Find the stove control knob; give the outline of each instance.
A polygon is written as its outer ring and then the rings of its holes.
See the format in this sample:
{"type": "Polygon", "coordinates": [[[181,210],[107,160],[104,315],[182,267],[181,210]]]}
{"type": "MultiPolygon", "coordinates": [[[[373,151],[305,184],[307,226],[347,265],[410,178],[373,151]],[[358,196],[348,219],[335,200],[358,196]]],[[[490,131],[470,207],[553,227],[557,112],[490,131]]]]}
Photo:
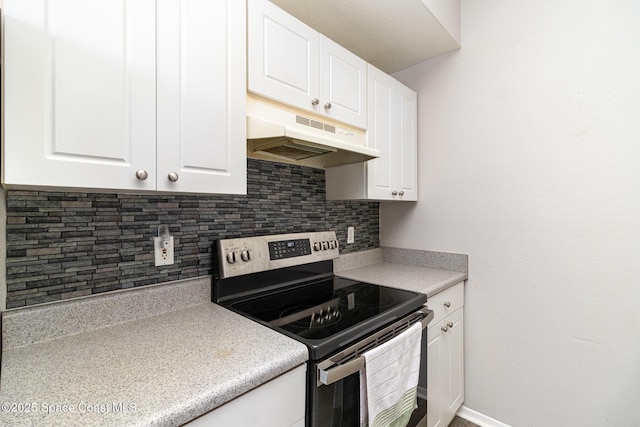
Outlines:
{"type": "Polygon", "coordinates": [[[319,242],[315,242],[313,245],[314,252],[315,251],[320,251],[321,249],[321,243],[319,242]]]}
{"type": "Polygon", "coordinates": [[[243,250],[241,253],[241,259],[246,262],[250,261],[251,259],[251,255],[249,250],[243,250]]]}
{"type": "Polygon", "coordinates": [[[327,250],[329,246],[329,243],[327,241],[323,241],[325,242],[322,242],[322,248],[323,250],[327,250]]]}
{"type": "Polygon", "coordinates": [[[232,252],[227,253],[226,257],[228,262],[228,263],[233,264],[236,262],[236,253],[232,251],[232,252]]]}
{"type": "Polygon", "coordinates": [[[338,249],[339,247],[339,242],[337,240],[333,240],[335,248],[338,249]]]}

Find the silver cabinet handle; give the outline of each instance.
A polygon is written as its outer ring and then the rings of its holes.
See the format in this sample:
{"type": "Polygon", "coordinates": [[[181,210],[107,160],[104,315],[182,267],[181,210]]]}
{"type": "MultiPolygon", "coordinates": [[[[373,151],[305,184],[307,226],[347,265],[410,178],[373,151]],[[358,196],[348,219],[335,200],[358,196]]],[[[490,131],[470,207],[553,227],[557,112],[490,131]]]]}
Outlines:
{"type": "Polygon", "coordinates": [[[392,194],[392,196],[394,196],[398,195],[398,192],[397,191],[393,191],[392,194]]]}
{"type": "Polygon", "coordinates": [[[454,326],[455,325],[451,322],[448,322],[447,325],[449,328],[453,328],[454,326]]]}
{"type": "Polygon", "coordinates": [[[168,177],[169,181],[174,182],[178,181],[179,177],[179,176],[176,172],[172,172],[168,174],[168,177]]]}
{"type": "Polygon", "coordinates": [[[331,109],[332,105],[330,102],[328,102],[324,104],[324,109],[327,110],[331,109]]]}
{"type": "Polygon", "coordinates": [[[446,333],[448,331],[448,327],[447,326],[443,326],[442,325],[441,330],[446,333]]]}
{"type": "Polygon", "coordinates": [[[400,191],[399,194],[401,196],[405,195],[404,194],[404,191],[400,191]]]}
{"type": "Polygon", "coordinates": [[[452,305],[451,304],[449,301],[445,301],[447,302],[444,302],[444,306],[448,308],[452,305]]]}
{"type": "Polygon", "coordinates": [[[145,170],[141,169],[141,170],[136,171],[136,178],[142,181],[146,180],[148,177],[148,172],[145,170]]]}
{"type": "Polygon", "coordinates": [[[311,102],[312,105],[315,106],[319,104],[319,99],[317,98],[313,98],[311,102]]]}

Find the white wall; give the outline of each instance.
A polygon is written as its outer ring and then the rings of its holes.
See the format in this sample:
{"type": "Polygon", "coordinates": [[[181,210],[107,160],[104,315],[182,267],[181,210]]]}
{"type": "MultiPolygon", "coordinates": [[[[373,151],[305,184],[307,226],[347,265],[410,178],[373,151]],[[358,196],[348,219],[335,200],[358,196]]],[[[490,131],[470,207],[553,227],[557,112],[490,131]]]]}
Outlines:
{"type": "Polygon", "coordinates": [[[462,50],[422,63],[395,75],[419,94],[419,159],[420,203],[381,205],[381,238],[384,246],[469,253],[470,266],[465,305],[466,337],[466,406],[513,426],[640,426],[640,3],[636,0],[617,1],[571,0],[556,1],[462,0],[462,50]]]}

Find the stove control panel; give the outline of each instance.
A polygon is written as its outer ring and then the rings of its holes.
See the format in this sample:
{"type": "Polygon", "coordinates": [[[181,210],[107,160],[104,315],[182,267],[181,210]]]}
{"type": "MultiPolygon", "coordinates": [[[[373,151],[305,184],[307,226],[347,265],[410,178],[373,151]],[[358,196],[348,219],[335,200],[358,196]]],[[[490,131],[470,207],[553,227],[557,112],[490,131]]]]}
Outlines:
{"type": "Polygon", "coordinates": [[[339,257],[339,244],[334,231],[316,232],[287,234],[218,240],[217,245],[220,278],[226,278],[281,268],[334,259],[339,257]]]}
{"type": "Polygon", "coordinates": [[[272,260],[296,257],[301,256],[312,254],[311,253],[310,239],[302,238],[304,239],[294,239],[271,242],[268,242],[268,245],[270,253],[270,259],[272,260]]]}

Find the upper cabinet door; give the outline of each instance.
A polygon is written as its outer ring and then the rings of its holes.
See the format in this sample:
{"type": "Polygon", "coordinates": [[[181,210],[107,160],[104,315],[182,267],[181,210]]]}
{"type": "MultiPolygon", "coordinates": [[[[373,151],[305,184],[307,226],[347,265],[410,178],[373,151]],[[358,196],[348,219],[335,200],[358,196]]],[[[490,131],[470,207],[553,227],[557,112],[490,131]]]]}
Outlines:
{"type": "Polygon", "coordinates": [[[313,101],[319,97],[319,36],[317,32],[266,0],[248,0],[248,56],[249,60],[248,71],[248,90],[266,97],[310,111],[316,111],[319,100],[313,101]]]}
{"type": "Polygon", "coordinates": [[[317,106],[319,111],[334,119],[351,124],[360,128],[366,128],[367,122],[366,110],[367,76],[367,63],[363,60],[331,40],[321,35],[320,40],[320,67],[321,87],[320,99],[321,103],[317,106]]]}
{"type": "Polygon", "coordinates": [[[384,200],[391,200],[393,191],[397,191],[397,170],[398,154],[396,141],[398,109],[395,93],[395,79],[370,65],[368,77],[368,109],[367,146],[380,150],[380,157],[367,162],[368,192],[368,198],[384,200]]]}
{"type": "Polygon", "coordinates": [[[367,75],[367,114],[368,118],[366,134],[367,146],[380,150],[380,157],[361,164],[339,166],[326,169],[327,200],[417,201],[417,97],[416,93],[382,71],[368,64],[367,75]]]}
{"type": "Polygon", "coordinates": [[[248,90],[264,97],[310,112],[360,128],[366,128],[366,87],[367,65],[365,61],[322,35],[267,0],[248,0],[248,90]]]}
{"type": "Polygon", "coordinates": [[[398,196],[401,200],[410,201],[417,201],[418,196],[417,189],[417,163],[417,94],[413,91],[402,84],[396,81],[396,88],[398,99],[398,141],[394,148],[397,152],[399,165],[398,170],[399,181],[398,186],[398,196]]]}
{"type": "Polygon", "coordinates": [[[155,84],[155,0],[126,0],[118,2],[105,2],[98,0],[74,0],[44,1],[4,0],[4,123],[5,128],[3,182],[9,186],[39,186],[95,188],[155,189],[155,84]]]}
{"type": "Polygon", "coordinates": [[[157,190],[202,193],[246,194],[246,58],[244,54],[246,43],[246,4],[235,0],[220,1],[200,0],[158,0],[158,91],[157,190]]]}
{"type": "Polygon", "coordinates": [[[381,151],[381,157],[368,162],[369,198],[382,200],[417,201],[417,97],[416,93],[385,73],[370,65],[368,69],[368,116],[367,145],[375,147],[381,151]]]}

